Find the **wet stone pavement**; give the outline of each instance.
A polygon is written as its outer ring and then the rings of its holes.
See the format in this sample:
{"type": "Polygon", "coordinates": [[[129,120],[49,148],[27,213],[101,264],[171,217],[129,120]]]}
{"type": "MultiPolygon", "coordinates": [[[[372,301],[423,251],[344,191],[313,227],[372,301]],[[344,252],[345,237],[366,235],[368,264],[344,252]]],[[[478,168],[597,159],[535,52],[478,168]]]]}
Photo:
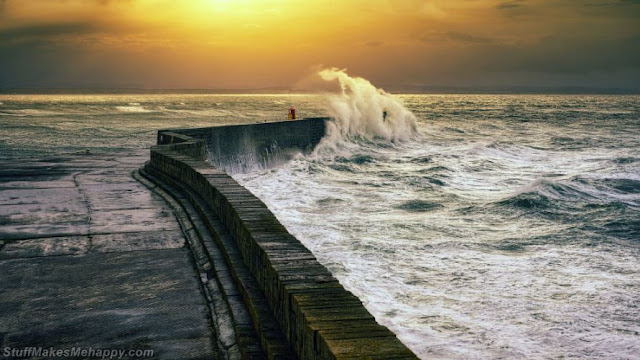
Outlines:
{"type": "Polygon", "coordinates": [[[215,358],[206,306],[184,237],[170,207],[160,198],[134,179],[130,174],[148,160],[148,149],[126,154],[81,154],[45,159],[0,161],[0,359],[4,350],[37,347],[61,349],[81,348],[129,350],[153,350],[155,358],[215,358]]]}

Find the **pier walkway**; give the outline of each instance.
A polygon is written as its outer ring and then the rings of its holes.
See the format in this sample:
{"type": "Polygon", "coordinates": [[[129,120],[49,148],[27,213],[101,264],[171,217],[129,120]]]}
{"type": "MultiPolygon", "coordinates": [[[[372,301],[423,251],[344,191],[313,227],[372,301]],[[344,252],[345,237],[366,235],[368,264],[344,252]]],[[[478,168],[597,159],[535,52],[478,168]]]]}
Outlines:
{"type": "Polygon", "coordinates": [[[148,159],[148,150],[133,152],[128,153],[67,155],[55,158],[19,161],[0,161],[0,359],[5,348],[44,347],[64,350],[75,347],[116,350],[153,350],[153,358],[181,359],[216,358],[218,354],[214,332],[210,325],[209,313],[190,251],[185,246],[185,239],[173,211],[165,201],[133,178],[131,174],[148,159]]]}

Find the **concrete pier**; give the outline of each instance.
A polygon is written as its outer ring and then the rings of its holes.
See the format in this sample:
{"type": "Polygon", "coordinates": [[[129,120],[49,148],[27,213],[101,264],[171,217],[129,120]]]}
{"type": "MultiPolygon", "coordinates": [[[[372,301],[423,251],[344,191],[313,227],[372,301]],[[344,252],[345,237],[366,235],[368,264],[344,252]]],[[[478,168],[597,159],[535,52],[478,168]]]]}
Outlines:
{"type": "Polygon", "coordinates": [[[176,359],[218,358],[215,336],[210,323],[210,316],[189,249],[185,247],[185,238],[172,210],[163,199],[130,176],[148,157],[147,150],[136,153],[103,155],[81,154],[48,159],[19,161],[0,161],[0,356],[4,358],[4,348],[44,347],[64,350],[74,347],[126,350],[153,350],[153,358],[176,359]]]}
{"type": "Polygon", "coordinates": [[[237,287],[230,293],[223,289],[220,293],[232,314],[236,339],[244,358],[264,357],[271,359],[297,358],[310,359],[416,359],[415,355],[386,327],[379,325],[357,297],[347,291],[298,239],[291,235],[264,203],[239,184],[223,170],[251,167],[250,161],[268,167],[275,156],[289,151],[310,151],[320,142],[330,119],[326,117],[274,123],[197,129],[158,131],[158,145],[151,148],[151,159],[140,172],[150,181],[165,189],[187,213],[185,217],[191,219],[195,248],[201,248],[198,263],[202,269],[212,269],[205,274],[211,284],[225,284],[230,274],[237,287]]]}
{"type": "Polygon", "coordinates": [[[416,359],[388,328],[379,325],[357,297],[347,291],[304,245],[294,238],[261,201],[222,170],[239,162],[254,161],[269,167],[289,150],[310,151],[320,142],[325,132],[326,117],[294,121],[229,127],[160,131],[157,144],[148,152],[67,155],[56,158],[20,161],[0,161],[0,358],[5,357],[4,349],[49,348],[62,351],[76,348],[125,351],[124,358],[201,359],[416,359]]]}

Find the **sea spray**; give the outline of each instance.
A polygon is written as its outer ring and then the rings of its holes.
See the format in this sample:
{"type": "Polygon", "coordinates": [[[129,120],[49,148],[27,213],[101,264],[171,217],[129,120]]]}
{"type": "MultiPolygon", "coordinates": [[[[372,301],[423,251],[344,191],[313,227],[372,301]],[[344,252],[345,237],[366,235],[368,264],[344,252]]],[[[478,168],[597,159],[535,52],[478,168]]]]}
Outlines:
{"type": "Polygon", "coordinates": [[[326,123],[327,132],[312,154],[303,154],[295,149],[285,149],[274,143],[266,152],[256,151],[255,141],[248,137],[239,142],[245,146],[233,156],[225,156],[224,161],[213,163],[233,174],[269,169],[281,166],[289,161],[301,156],[311,159],[333,163],[330,168],[337,171],[350,171],[351,164],[344,164],[345,161],[354,165],[362,165],[375,161],[374,157],[378,150],[390,147],[395,143],[417,138],[417,121],[413,113],[404,106],[401,100],[372,85],[368,80],[357,77],[351,77],[343,70],[333,68],[320,71],[318,76],[325,81],[337,81],[342,90],[337,94],[329,94],[324,97],[325,112],[335,120],[326,123]],[[367,151],[367,155],[357,154],[361,150],[367,151]]]}
{"type": "Polygon", "coordinates": [[[416,118],[413,113],[404,106],[401,100],[392,96],[383,90],[377,88],[364,78],[349,76],[346,71],[335,68],[321,70],[318,74],[325,81],[338,81],[341,88],[341,93],[327,96],[326,112],[336,120],[328,125],[327,136],[322,145],[333,144],[341,139],[353,137],[363,137],[368,139],[381,138],[394,142],[410,139],[417,134],[417,127],[416,118]]]}

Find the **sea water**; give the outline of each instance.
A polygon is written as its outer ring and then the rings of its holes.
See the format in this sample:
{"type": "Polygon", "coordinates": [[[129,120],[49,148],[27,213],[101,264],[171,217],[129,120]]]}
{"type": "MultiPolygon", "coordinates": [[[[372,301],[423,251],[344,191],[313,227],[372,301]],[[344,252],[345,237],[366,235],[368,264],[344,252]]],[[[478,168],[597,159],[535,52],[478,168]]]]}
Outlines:
{"type": "Polygon", "coordinates": [[[253,167],[252,171],[232,175],[263,200],[292,234],[302,241],[345,287],[358,296],[373,315],[422,358],[464,359],[505,358],[637,358],[640,354],[640,96],[520,95],[391,95],[344,79],[346,94],[328,97],[323,95],[0,95],[0,158],[6,160],[57,155],[72,152],[118,152],[146,148],[154,143],[156,129],[262,122],[284,119],[291,104],[303,116],[336,116],[328,136],[313,154],[299,155],[276,168],[253,167]]]}

